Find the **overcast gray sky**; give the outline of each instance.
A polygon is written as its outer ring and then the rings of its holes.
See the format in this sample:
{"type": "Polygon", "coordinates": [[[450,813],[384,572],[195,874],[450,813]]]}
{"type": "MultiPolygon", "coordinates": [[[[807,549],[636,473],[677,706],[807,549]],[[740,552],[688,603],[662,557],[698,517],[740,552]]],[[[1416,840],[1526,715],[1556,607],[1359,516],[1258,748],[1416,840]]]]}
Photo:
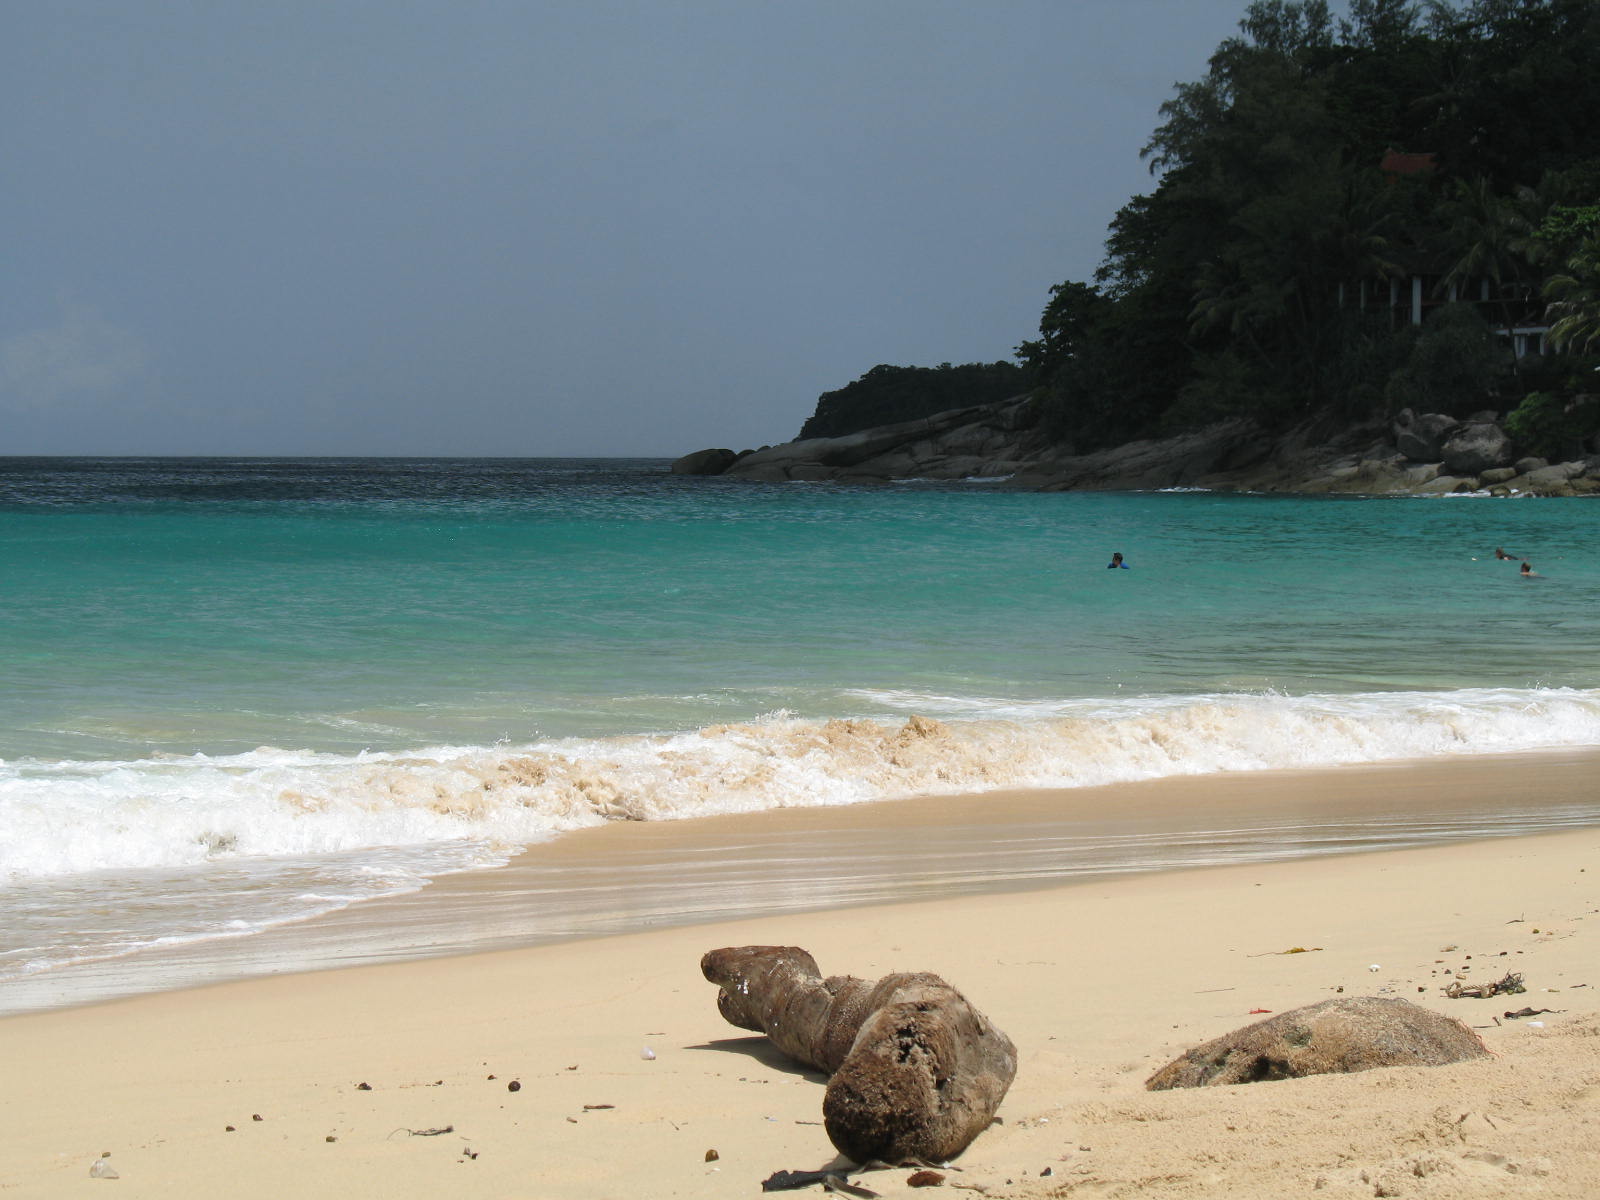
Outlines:
{"type": "Polygon", "coordinates": [[[1234,31],[1246,0],[521,0],[6,0],[0,24],[0,212],[9,252],[0,280],[0,454],[204,454],[675,455],[714,444],[740,448],[792,438],[818,397],[880,364],[996,361],[1033,333],[1051,284],[1092,274],[1115,209],[1153,184],[1138,154],[1175,82],[1201,77],[1211,50],[1234,31]]]}

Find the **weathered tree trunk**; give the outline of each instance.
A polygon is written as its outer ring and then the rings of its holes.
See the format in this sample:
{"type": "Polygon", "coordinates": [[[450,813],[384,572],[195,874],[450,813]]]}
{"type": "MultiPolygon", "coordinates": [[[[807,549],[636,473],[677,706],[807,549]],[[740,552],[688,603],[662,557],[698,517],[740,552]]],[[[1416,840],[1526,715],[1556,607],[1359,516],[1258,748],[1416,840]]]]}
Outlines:
{"type": "Polygon", "coordinates": [[[940,977],[926,973],[897,973],[872,982],[846,976],[822,978],[811,955],[797,947],[750,946],[713,950],[702,958],[703,974],[719,986],[718,1009],[731,1024],[765,1033],[787,1056],[832,1075],[823,1103],[824,1127],[837,1150],[854,1161],[948,1160],[962,1152],[990,1123],[1016,1072],[1016,1051],[1010,1040],[940,977]]]}

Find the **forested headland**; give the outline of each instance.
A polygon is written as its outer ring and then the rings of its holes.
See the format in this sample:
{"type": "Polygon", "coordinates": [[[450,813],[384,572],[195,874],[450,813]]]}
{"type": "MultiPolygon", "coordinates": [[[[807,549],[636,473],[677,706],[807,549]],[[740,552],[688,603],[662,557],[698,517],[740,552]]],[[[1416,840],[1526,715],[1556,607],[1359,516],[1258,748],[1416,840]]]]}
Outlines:
{"type": "Polygon", "coordinates": [[[824,395],[803,436],[836,434],[993,399],[989,390],[1033,391],[1050,438],[1079,453],[1246,416],[1269,430],[1317,421],[1352,423],[1411,410],[1457,415],[1492,408],[1529,451],[1556,456],[1593,439],[1600,423],[1600,149],[1600,4],[1593,0],[1473,0],[1464,4],[1352,0],[1341,16],[1323,0],[1255,0],[1197,81],[1176,85],[1144,150],[1154,186],[1128,200],[1110,222],[1104,261],[1090,280],[1067,280],[1051,288],[1037,334],[1015,348],[1018,362],[925,368],[876,367],[851,386],[824,395]]]}

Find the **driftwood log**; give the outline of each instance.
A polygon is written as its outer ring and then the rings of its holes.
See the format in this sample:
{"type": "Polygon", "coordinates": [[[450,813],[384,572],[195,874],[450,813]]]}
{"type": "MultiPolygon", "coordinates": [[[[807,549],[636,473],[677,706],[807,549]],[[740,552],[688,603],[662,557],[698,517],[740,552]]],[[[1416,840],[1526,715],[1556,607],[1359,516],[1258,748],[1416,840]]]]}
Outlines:
{"type": "Polygon", "coordinates": [[[873,982],[847,976],[822,977],[812,956],[799,947],[749,946],[712,950],[701,959],[703,975],[719,987],[718,1010],[732,1025],[765,1033],[786,1056],[831,1076],[823,1102],[824,1127],[835,1148],[854,1162],[946,1161],[961,1153],[991,1122],[1016,1072],[1016,1051],[1010,1040],[938,975],[897,972],[873,982]]]}
{"type": "Polygon", "coordinates": [[[1186,1052],[1146,1080],[1147,1090],[1224,1085],[1286,1079],[1326,1073],[1351,1073],[1389,1066],[1442,1065],[1490,1056],[1479,1037],[1462,1023],[1399,998],[1343,997],[1285,1012],[1237,1030],[1186,1052]]]}

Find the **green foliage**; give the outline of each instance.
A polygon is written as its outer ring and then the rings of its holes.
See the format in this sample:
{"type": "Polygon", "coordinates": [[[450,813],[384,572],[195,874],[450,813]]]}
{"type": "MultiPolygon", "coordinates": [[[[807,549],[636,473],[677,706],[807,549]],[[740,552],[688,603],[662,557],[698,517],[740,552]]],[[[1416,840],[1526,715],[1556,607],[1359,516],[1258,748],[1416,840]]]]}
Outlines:
{"type": "Polygon", "coordinates": [[[1557,349],[1571,349],[1579,353],[1587,353],[1600,349],[1600,232],[1591,232],[1567,261],[1567,272],[1553,276],[1544,284],[1544,294],[1550,301],[1548,315],[1554,319],[1548,341],[1557,349]]]}
{"type": "Polygon", "coordinates": [[[1188,374],[1190,356],[1182,343],[1187,322],[1185,312],[1169,304],[1170,294],[1144,283],[1124,288],[1114,302],[1106,292],[1075,282],[1052,289],[1053,299],[1041,322],[1041,339],[1018,347],[1019,357],[1035,371],[1041,405],[1041,425],[1048,437],[1081,452],[1143,436],[1159,418],[1188,374]]]}
{"type": "Polygon", "coordinates": [[[1163,434],[1179,433],[1221,420],[1244,415],[1258,417],[1292,407],[1292,398],[1275,384],[1260,362],[1230,349],[1205,357],[1198,362],[1193,376],[1180,390],[1177,400],[1161,416],[1159,431],[1163,434]]]}
{"type": "Polygon", "coordinates": [[[1328,357],[1321,384],[1322,390],[1329,398],[1326,411],[1342,419],[1357,419],[1388,411],[1388,385],[1395,373],[1406,366],[1418,340],[1418,332],[1409,326],[1391,329],[1387,314],[1362,314],[1347,310],[1339,314],[1336,330],[1335,351],[1328,357]]]}
{"type": "Polygon", "coordinates": [[[1196,81],[1177,85],[1144,149],[1155,183],[1117,211],[1093,283],[1069,281],[1052,288],[1036,337],[1016,347],[1022,369],[999,364],[933,369],[880,366],[847,388],[824,395],[802,436],[846,432],[1037,389],[1044,430],[1079,451],[1238,414],[1278,426],[1309,418],[1360,418],[1405,406],[1448,411],[1479,406],[1511,379],[1512,396],[1559,381],[1569,394],[1581,389],[1569,360],[1600,348],[1600,46],[1600,1],[1582,0],[1349,0],[1344,17],[1335,17],[1327,0],[1254,0],[1196,81]],[[1509,339],[1490,332],[1536,324],[1554,321],[1544,361],[1516,360],[1509,339]],[[1441,308],[1421,330],[1409,326],[1411,280],[1425,278],[1429,305],[1458,294],[1467,303],[1441,308]],[[1381,170],[1390,150],[1426,156],[1427,170],[1381,170]]]}
{"type": "MultiPolygon", "coordinates": [[[[1279,425],[1311,416],[1360,417],[1407,405],[1448,410],[1478,404],[1522,365],[1488,329],[1536,323],[1547,298],[1559,350],[1600,349],[1600,103],[1600,5],[1591,0],[1351,1],[1342,20],[1321,0],[1256,0],[1195,82],[1178,84],[1144,150],[1157,182],[1115,214],[1094,286],[1070,281],[1053,289],[1035,341],[1022,343],[1017,356],[1038,373],[1048,429],[1080,449],[1236,414],[1279,425]],[[1413,274],[1429,279],[1429,303],[1457,293],[1474,303],[1443,309],[1421,331],[1409,327],[1410,305],[1389,306],[1391,281],[1408,297],[1413,274]],[[1390,149],[1431,154],[1434,170],[1385,174],[1378,165],[1390,149]]],[[[1546,362],[1541,379],[1561,371],[1546,362]]]]}
{"type": "Polygon", "coordinates": [[[1505,422],[1506,430],[1520,446],[1535,454],[1552,459],[1582,455],[1584,442],[1600,430],[1600,399],[1592,395],[1564,397],[1548,392],[1533,392],[1526,396],[1517,409],[1508,415],[1505,422]]]}
{"type": "Polygon", "coordinates": [[[1503,361],[1503,353],[1498,347],[1486,321],[1473,305],[1463,303],[1445,306],[1433,314],[1412,342],[1406,361],[1389,377],[1386,396],[1391,413],[1407,407],[1426,412],[1436,411],[1459,415],[1482,406],[1489,396],[1489,385],[1503,361]]]}
{"type": "Polygon", "coordinates": [[[1458,10],[1442,5],[1435,21],[1441,68],[1431,93],[1419,98],[1434,109],[1423,128],[1443,164],[1460,177],[1485,176],[1502,192],[1595,156],[1595,112],[1600,110],[1600,74],[1593,69],[1600,42],[1600,7],[1591,0],[1474,0],[1458,10]]]}
{"type": "Polygon", "coordinates": [[[814,415],[806,421],[800,432],[800,438],[840,436],[876,426],[917,419],[948,410],[998,402],[1024,394],[1032,388],[1032,372],[1013,363],[1001,361],[953,366],[946,362],[935,368],[905,367],[880,364],[843,388],[821,394],[814,415]]]}
{"type": "Polygon", "coordinates": [[[1534,236],[1542,244],[1555,248],[1558,253],[1565,247],[1571,254],[1583,239],[1600,231],[1600,203],[1584,205],[1554,205],[1549,209],[1534,236]]]}
{"type": "Polygon", "coordinates": [[[1051,287],[1051,299],[1044,311],[1040,324],[1040,339],[1025,342],[1016,348],[1017,357],[1028,367],[1047,376],[1055,373],[1076,356],[1090,348],[1104,331],[1104,320],[1109,314],[1110,303],[1093,285],[1070,281],[1051,287]]]}

